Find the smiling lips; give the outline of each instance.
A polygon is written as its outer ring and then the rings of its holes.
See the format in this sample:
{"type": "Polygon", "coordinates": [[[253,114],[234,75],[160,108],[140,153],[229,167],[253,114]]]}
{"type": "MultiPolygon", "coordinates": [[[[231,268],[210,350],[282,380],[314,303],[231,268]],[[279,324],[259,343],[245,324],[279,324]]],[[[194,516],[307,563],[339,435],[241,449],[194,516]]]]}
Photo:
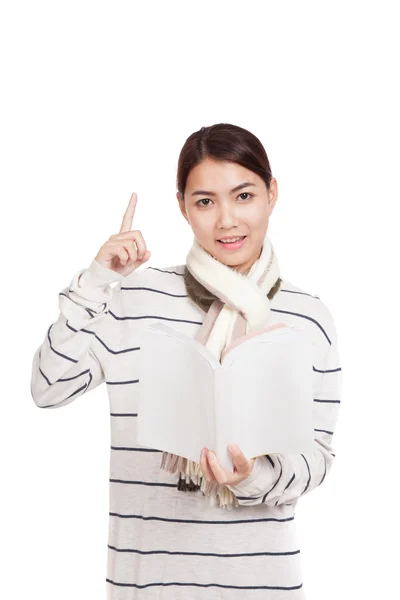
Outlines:
{"type": "Polygon", "coordinates": [[[246,238],[246,236],[237,236],[234,238],[221,238],[220,240],[216,240],[224,247],[230,249],[234,249],[238,248],[242,246],[246,238]],[[229,241],[230,239],[236,241],[229,241]]]}
{"type": "Polygon", "coordinates": [[[227,236],[222,238],[221,238],[217,241],[230,242],[237,241],[244,237],[245,236],[227,236]]]}

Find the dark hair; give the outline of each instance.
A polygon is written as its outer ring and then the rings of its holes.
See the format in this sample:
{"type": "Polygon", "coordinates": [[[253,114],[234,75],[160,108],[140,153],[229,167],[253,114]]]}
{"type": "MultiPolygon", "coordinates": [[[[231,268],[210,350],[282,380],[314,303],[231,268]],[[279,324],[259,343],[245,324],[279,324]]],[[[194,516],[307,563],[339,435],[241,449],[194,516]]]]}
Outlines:
{"type": "Polygon", "coordinates": [[[253,134],[244,128],[228,123],[219,123],[206,127],[204,126],[199,130],[191,134],[186,140],[179,155],[177,173],[177,188],[183,199],[188,177],[191,169],[208,157],[215,160],[235,162],[259,175],[265,183],[268,191],[272,177],[271,168],[267,154],[260,140],[253,134]]]}

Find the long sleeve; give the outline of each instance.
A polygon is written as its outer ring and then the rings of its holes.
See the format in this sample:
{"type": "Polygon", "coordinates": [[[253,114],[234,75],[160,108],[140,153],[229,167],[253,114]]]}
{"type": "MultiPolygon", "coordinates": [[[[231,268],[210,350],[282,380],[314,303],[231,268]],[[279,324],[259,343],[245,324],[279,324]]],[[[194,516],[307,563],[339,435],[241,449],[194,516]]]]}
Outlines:
{"type": "Polygon", "coordinates": [[[282,454],[278,453],[257,457],[254,462],[252,472],[249,477],[236,486],[228,486],[237,498],[240,505],[253,505],[263,503],[272,506],[283,504],[295,504],[300,497],[310,492],[322,484],[330,470],[334,460],[333,436],[338,417],[342,387],[342,371],[338,348],[337,333],[331,316],[328,310],[329,320],[329,344],[321,365],[313,365],[314,377],[313,419],[314,425],[314,452],[305,454],[282,454]]]}
{"type": "Polygon", "coordinates": [[[109,305],[113,297],[114,291],[109,284],[124,279],[122,275],[101,265],[94,259],[88,268],[78,271],[74,276],[70,285],[59,293],[59,317],[49,328],[42,343],[34,354],[31,379],[31,394],[37,406],[41,408],[56,408],[66,405],[101,384],[105,378],[102,367],[93,349],[96,339],[96,329],[107,316],[109,305]]]}

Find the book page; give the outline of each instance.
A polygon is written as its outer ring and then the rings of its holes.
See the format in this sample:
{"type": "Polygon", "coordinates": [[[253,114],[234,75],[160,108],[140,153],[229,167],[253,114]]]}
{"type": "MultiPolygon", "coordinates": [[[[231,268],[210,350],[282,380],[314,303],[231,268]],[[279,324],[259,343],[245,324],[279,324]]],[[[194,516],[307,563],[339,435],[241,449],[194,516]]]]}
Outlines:
{"type": "MultiPolygon", "coordinates": [[[[279,335],[272,341],[268,336],[255,338],[249,343],[238,346],[232,351],[228,368],[231,378],[232,425],[227,419],[227,432],[230,438],[231,428],[235,439],[222,440],[222,444],[236,442],[248,458],[270,453],[303,453],[312,451],[314,435],[312,419],[313,401],[313,365],[310,344],[303,330],[292,328],[279,335]]],[[[223,428],[219,423],[216,429],[220,432],[223,428]]]]}
{"type": "Polygon", "coordinates": [[[189,345],[205,357],[213,368],[220,368],[220,363],[212,351],[193,337],[191,337],[179,331],[164,323],[153,323],[144,329],[154,332],[158,332],[175,339],[180,340],[184,343],[189,345]]]}
{"type": "Polygon", "coordinates": [[[137,442],[142,445],[180,455],[199,463],[201,450],[204,446],[212,448],[215,444],[214,397],[213,370],[207,359],[200,353],[191,339],[180,336],[166,335],[160,328],[149,327],[142,330],[139,380],[139,397],[137,442]]]}

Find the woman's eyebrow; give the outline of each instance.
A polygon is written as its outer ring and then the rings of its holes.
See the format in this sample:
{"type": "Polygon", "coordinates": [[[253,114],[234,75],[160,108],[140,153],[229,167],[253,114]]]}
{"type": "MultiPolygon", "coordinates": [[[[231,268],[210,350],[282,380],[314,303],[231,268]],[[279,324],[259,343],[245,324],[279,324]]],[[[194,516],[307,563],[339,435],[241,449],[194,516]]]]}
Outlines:
{"type": "MultiPolygon", "coordinates": [[[[256,184],[249,182],[246,182],[242,183],[230,190],[230,193],[233,193],[239,190],[249,186],[256,186],[256,184]]],[[[195,190],[191,195],[191,196],[202,195],[216,196],[216,193],[211,191],[201,190],[195,190]]]]}

